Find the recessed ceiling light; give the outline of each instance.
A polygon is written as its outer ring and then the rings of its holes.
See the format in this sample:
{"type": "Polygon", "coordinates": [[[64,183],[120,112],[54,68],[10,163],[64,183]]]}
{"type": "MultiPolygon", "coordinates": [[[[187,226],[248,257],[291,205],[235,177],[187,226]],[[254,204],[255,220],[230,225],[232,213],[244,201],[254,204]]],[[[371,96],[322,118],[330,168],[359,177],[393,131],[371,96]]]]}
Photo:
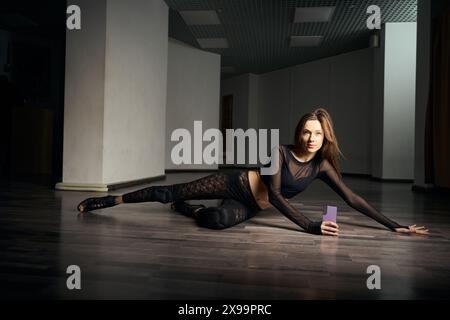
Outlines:
{"type": "Polygon", "coordinates": [[[187,25],[219,25],[220,21],[216,12],[216,11],[212,10],[208,10],[196,11],[190,10],[188,11],[179,11],[180,15],[182,16],[185,21],[187,25]]]}
{"type": "Polygon", "coordinates": [[[228,43],[226,38],[198,38],[197,41],[201,47],[206,49],[209,48],[228,48],[228,43]]]}
{"type": "Polygon", "coordinates": [[[297,7],[295,10],[294,23],[315,22],[328,22],[331,18],[334,11],[335,7],[297,7]]]}
{"type": "Polygon", "coordinates": [[[323,39],[323,36],[291,36],[290,42],[290,46],[293,47],[310,47],[317,46],[321,44],[323,39]]]}

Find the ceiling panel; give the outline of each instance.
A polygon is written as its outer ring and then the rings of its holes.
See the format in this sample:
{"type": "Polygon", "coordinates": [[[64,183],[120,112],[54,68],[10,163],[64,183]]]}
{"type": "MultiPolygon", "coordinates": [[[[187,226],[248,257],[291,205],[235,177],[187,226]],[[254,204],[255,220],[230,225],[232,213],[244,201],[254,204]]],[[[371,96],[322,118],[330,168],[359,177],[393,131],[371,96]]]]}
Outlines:
{"type": "MultiPolygon", "coordinates": [[[[221,49],[205,49],[222,55],[222,67],[233,67],[236,71],[234,75],[244,73],[254,73],[259,74],[302,63],[350,51],[368,47],[371,31],[366,28],[366,21],[369,16],[366,12],[367,7],[374,4],[381,8],[382,16],[382,22],[415,22],[417,15],[417,0],[232,0],[165,0],[170,8],[169,23],[169,36],[201,49],[196,38],[226,38],[229,47],[221,49]],[[335,7],[330,22],[318,22],[294,23],[295,7],[322,7],[335,7]],[[178,12],[190,10],[216,10],[221,25],[202,25],[188,26],[178,12]],[[290,47],[290,36],[324,36],[321,44],[316,47],[290,47]]],[[[226,76],[233,75],[227,72],[226,76]]]]}

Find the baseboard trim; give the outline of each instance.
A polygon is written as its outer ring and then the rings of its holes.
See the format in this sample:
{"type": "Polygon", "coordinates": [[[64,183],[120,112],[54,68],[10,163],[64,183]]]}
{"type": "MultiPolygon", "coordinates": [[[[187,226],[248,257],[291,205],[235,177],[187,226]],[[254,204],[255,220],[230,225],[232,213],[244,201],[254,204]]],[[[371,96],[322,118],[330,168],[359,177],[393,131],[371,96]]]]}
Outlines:
{"type": "MultiPolygon", "coordinates": [[[[241,169],[256,170],[260,168],[258,167],[242,166],[219,166],[219,169],[166,169],[164,173],[209,173],[216,172],[219,170],[239,170],[241,169]]],[[[369,174],[351,173],[342,173],[342,176],[349,177],[362,178],[382,182],[408,183],[412,183],[415,181],[411,179],[385,179],[374,177],[369,174]]]]}
{"type": "Polygon", "coordinates": [[[220,170],[231,170],[250,169],[256,169],[260,167],[239,166],[219,166],[219,168],[217,169],[166,169],[165,172],[168,173],[200,173],[204,172],[205,173],[209,173],[216,172],[220,170]]]}
{"type": "Polygon", "coordinates": [[[429,193],[446,195],[450,195],[450,188],[448,188],[438,187],[432,184],[426,184],[424,185],[413,185],[411,189],[412,189],[412,191],[420,193],[429,193]]]}
{"type": "Polygon", "coordinates": [[[61,182],[56,184],[55,187],[56,190],[67,191],[86,191],[105,192],[133,186],[151,183],[156,181],[165,180],[166,178],[166,174],[148,178],[147,178],[123,182],[108,184],[94,184],[72,183],[67,183],[61,182]]]}
{"type": "Polygon", "coordinates": [[[165,173],[209,173],[216,172],[219,170],[217,169],[167,169],[166,168],[165,173]]]}
{"type": "MultiPolygon", "coordinates": [[[[55,184],[55,190],[66,191],[86,191],[105,192],[154,182],[164,180],[166,179],[166,173],[211,173],[219,171],[217,170],[257,169],[260,167],[230,166],[224,166],[217,169],[166,169],[165,174],[153,177],[129,181],[110,184],[94,184],[72,183],[68,183],[60,182],[55,184]]],[[[367,174],[342,173],[343,176],[364,178],[382,182],[413,183],[413,180],[405,179],[385,179],[373,177],[367,174]]],[[[415,186],[411,187],[413,191],[426,192],[443,192],[445,193],[450,192],[449,189],[432,187],[415,186]]]]}
{"type": "Polygon", "coordinates": [[[92,184],[72,183],[68,183],[60,182],[55,184],[55,190],[62,191],[90,191],[103,192],[107,192],[108,188],[106,184],[92,184]]]}
{"type": "Polygon", "coordinates": [[[350,177],[363,178],[369,179],[372,177],[368,174],[354,173],[347,173],[341,172],[342,176],[350,177]]]}
{"type": "Polygon", "coordinates": [[[136,180],[125,182],[117,183],[108,185],[109,190],[115,190],[129,187],[139,185],[151,183],[157,181],[165,180],[166,179],[166,175],[165,174],[157,176],[148,178],[147,178],[136,180]]]}
{"type": "Polygon", "coordinates": [[[375,181],[382,182],[386,182],[405,183],[412,183],[415,181],[411,179],[386,179],[382,178],[374,177],[369,174],[348,173],[342,173],[342,176],[351,177],[362,178],[369,179],[375,181]]]}
{"type": "Polygon", "coordinates": [[[387,178],[389,179],[375,177],[371,176],[370,179],[375,181],[384,182],[404,183],[409,183],[409,184],[414,182],[414,180],[412,179],[397,179],[387,178]]]}

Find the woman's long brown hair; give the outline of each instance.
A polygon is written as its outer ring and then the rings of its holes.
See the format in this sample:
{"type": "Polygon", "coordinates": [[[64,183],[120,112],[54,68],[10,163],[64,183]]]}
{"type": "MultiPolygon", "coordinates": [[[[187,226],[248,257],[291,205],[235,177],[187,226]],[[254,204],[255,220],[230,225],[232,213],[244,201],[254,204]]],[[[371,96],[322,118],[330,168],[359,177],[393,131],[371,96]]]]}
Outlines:
{"type": "Polygon", "coordinates": [[[307,121],[310,120],[318,120],[321,124],[324,134],[324,139],[322,147],[319,151],[322,159],[327,159],[334,168],[340,177],[342,177],[338,160],[340,156],[345,157],[340,150],[336,136],[334,132],[332,119],[329,113],[324,108],[319,108],[314,111],[306,114],[301,118],[296,127],[294,138],[294,149],[302,154],[305,154],[307,149],[306,145],[301,138],[301,134],[307,121]]]}

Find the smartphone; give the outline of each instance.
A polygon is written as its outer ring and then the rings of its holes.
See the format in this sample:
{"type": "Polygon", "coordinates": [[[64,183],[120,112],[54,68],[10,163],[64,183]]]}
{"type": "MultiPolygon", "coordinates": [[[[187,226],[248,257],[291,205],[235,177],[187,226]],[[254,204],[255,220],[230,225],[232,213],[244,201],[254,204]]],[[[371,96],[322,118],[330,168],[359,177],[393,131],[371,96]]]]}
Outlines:
{"type": "Polygon", "coordinates": [[[322,218],[322,221],[332,221],[335,223],[336,223],[337,215],[337,207],[333,206],[328,206],[327,204],[324,209],[325,212],[322,218]]]}

